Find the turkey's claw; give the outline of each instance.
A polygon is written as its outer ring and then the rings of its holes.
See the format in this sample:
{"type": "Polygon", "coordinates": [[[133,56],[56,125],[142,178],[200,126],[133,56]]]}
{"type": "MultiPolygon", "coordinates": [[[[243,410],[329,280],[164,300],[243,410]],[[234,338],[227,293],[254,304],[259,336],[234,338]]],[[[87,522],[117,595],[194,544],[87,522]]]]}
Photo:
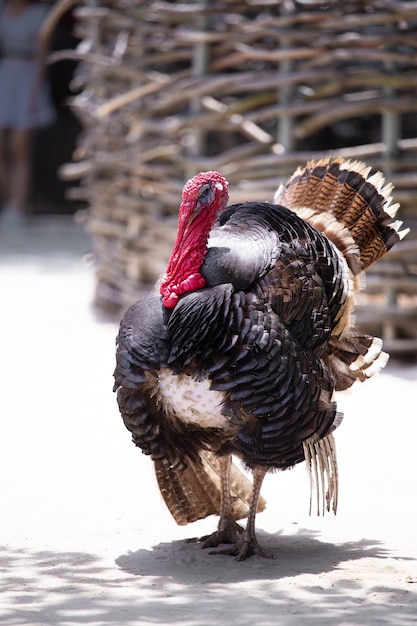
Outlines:
{"type": "Polygon", "coordinates": [[[224,526],[208,536],[203,538],[203,543],[201,547],[204,549],[218,546],[220,544],[235,544],[239,541],[239,537],[243,532],[243,528],[233,520],[231,520],[224,525],[224,526]]]}
{"type": "Polygon", "coordinates": [[[259,545],[256,538],[248,538],[243,535],[231,546],[210,551],[210,554],[230,555],[235,556],[237,561],[242,561],[255,554],[265,558],[275,558],[274,554],[265,552],[259,545]]]}

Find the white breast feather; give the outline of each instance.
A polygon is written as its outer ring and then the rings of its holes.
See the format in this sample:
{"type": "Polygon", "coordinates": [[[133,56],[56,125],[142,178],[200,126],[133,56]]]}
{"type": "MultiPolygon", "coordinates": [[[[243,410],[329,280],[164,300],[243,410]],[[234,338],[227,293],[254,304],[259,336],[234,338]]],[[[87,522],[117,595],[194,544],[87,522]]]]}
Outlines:
{"type": "Polygon", "coordinates": [[[176,418],[185,422],[198,425],[204,428],[217,428],[226,431],[230,430],[231,425],[221,412],[221,406],[223,399],[223,395],[217,391],[211,390],[209,380],[196,381],[189,376],[183,374],[174,375],[168,370],[161,370],[158,375],[159,383],[159,398],[169,414],[176,418]]]}

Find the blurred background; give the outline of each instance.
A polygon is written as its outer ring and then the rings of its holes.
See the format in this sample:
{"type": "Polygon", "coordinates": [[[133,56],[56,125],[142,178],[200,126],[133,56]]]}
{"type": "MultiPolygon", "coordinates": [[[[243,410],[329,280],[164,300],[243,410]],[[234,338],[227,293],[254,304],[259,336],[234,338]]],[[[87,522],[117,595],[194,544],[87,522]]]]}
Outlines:
{"type": "MultiPolygon", "coordinates": [[[[31,170],[29,212],[33,215],[58,214],[73,214],[80,205],[65,196],[68,185],[59,175],[60,165],[71,161],[82,127],[81,122],[71,107],[69,98],[78,91],[71,85],[78,60],[69,57],[80,42],[76,35],[75,4],[67,1],[63,3],[39,2],[28,0],[0,0],[0,54],[1,64],[0,127],[5,135],[15,128],[33,130],[30,148],[31,170]],[[9,100],[8,91],[17,88],[10,75],[22,71],[19,81],[31,81],[30,67],[37,59],[42,24],[46,25],[45,45],[39,65],[43,65],[44,76],[53,113],[45,118],[23,116],[7,119],[11,114],[5,107],[12,106],[18,109],[22,106],[18,101],[9,100]],[[49,54],[57,54],[55,62],[49,63],[49,54]]],[[[1,143],[5,158],[10,160],[12,155],[7,151],[8,145],[6,136],[1,143]]],[[[26,97],[26,91],[17,92],[12,98],[26,97]]],[[[0,184],[3,203],[7,200],[5,191],[0,184]]]]}

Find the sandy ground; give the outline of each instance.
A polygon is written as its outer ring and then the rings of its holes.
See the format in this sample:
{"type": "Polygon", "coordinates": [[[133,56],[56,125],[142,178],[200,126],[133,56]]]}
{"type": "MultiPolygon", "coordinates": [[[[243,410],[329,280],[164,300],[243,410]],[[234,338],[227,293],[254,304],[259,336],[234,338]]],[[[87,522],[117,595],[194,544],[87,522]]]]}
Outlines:
{"type": "Polygon", "coordinates": [[[304,466],[268,477],[263,492],[269,508],[256,519],[260,542],[277,557],[269,560],[255,557],[239,564],[229,557],[212,555],[184,539],[209,533],[217,525],[214,517],[184,528],[177,528],[160,502],[149,461],[134,448],[118,414],[115,398],[111,391],[116,323],[103,319],[91,306],[94,281],[91,268],[81,258],[90,248],[88,239],[66,219],[39,221],[25,232],[3,238],[0,259],[1,300],[1,354],[0,563],[0,623],[7,625],[66,626],[81,624],[92,626],[170,625],[195,626],[208,624],[245,626],[402,625],[417,624],[417,366],[389,366],[380,377],[356,388],[339,401],[346,417],[337,434],[341,482],[340,507],[337,516],[308,517],[309,486],[304,466]]]}

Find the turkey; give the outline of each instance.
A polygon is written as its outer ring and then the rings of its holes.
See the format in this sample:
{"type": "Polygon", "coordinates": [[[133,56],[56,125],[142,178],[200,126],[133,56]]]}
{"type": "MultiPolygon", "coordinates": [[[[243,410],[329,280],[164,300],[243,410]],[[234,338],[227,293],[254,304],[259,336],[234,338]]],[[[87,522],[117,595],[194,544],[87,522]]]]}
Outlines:
{"type": "Polygon", "coordinates": [[[365,164],[334,158],[311,162],[294,173],[276,192],[273,202],[247,202],[228,205],[228,183],[218,172],[200,173],[186,183],[179,212],[177,237],[165,273],[151,294],[135,303],[123,316],[118,334],[115,385],[120,413],[136,445],[153,460],[161,496],[178,524],[186,524],[213,514],[219,514],[218,530],[203,540],[203,547],[216,548],[211,552],[234,555],[240,561],[253,554],[265,555],[255,535],[255,514],[266,506],[259,491],[267,471],[288,468],[306,460],[319,509],[337,510],[338,472],[333,432],[343,417],[337,410],[334,394],[374,375],[387,361],[381,340],[359,333],[352,319],[355,292],[360,286],[360,273],[384,255],[406,232],[398,221],[391,221],[399,205],[392,205],[391,185],[386,185],[381,173],[372,174],[365,164]],[[238,457],[253,475],[251,483],[231,458],[238,457]],[[244,530],[236,521],[246,516],[247,522],[244,530]]]}

